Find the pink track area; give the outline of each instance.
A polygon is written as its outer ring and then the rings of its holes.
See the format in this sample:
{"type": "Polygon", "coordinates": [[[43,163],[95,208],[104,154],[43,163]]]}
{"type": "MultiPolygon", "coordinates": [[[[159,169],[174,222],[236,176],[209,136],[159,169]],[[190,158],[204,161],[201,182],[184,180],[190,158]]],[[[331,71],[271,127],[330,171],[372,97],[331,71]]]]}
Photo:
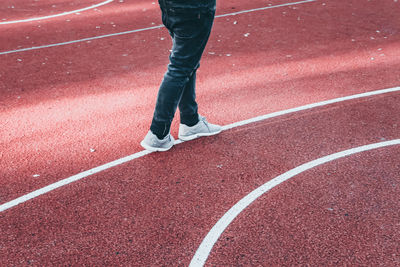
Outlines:
{"type": "Polygon", "coordinates": [[[55,0],[48,1],[44,0],[29,0],[31,1],[23,0],[5,0],[0,3],[0,22],[6,22],[16,20],[22,20],[46,16],[50,16],[66,12],[70,12],[72,11],[90,7],[91,6],[105,2],[105,0],[77,0],[73,1],[55,0]]]}
{"type": "Polygon", "coordinates": [[[400,217],[398,206],[400,202],[399,187],[400,165],[395,162],[400,160],[400,151],[398,147],[365,153],[336,161],[300,175],[278,189],[273,190],[242,214],[236,221],[221,237],[208,262],[207,266],[255,266],[259,265],[278,266],[310,265],[315,266],[345,266],[397,266],[400,262],[398,247],[400,240],[400,228],[398,224],[400,217]]]}
{"type": "MultiPolygon", "coordinates": [[[[303,163],[350,148],[400,138],[400,96],[398,91],[301,111],[226,131],[219,135],[180,144],[165,153],[154,153],[102,172],[51,192],[0,213],[0,261],[7,266],[31,264],[41,266],[56,265],[187,266],[204,237],[221,216],[238,201],[260,185],[303,163]]],[[[81,172],[143,150],[139,144],[149,128],[159,84],[165,71],[171,44],[168,33],[164,28],[147,29],[161,24],[157,1],[118,1],[84,12],[41,21],[0,26],[0,204],[81,172]],[[64,42],[90,38],[70,45],[64,42]],[[99,40],[91,37],[110,35],[99,40]],[[53,44],[58,46],[37,48],[53,44]]],[[[371,1],[316,1],[277,7],[286,1],[220,1],[212,34],[199,69],[197,94],[200,111],[210,122],[225,125],[261,115],[344,96],[400,86],[400,4],[391,0],[371,1]],[[220,16],[245,10],[249,13],[220,16]]],[[[400,264],[398,249],[399,238],[399,145],[356,154],[310,170],[273,189],[244,211],[223,234],[211,252],[207,266],[292,265],[325,265],[396,266],[400,264]]],[[[14,3],[16,8],[0,12],[0,17],[14,20],[51,14],[53,4],[58,12],[83,8],[103,1],[21,1],[4,1],[4,7],[14,3]],[[39,12],[39,4],[47,7],[39,12]]],[[[172,125],[172,134],[177,137],[179,116],[172,125]]]]}
{"type": "MultiPolygon", "coordinates": [[[[346,149],[398,137],[398,119],[389,116],[399,112],[399,94],[353,102],[343,106],[334,106],[263,122],[222,133],[218,136],[205,138],[182,144],[165,153],[155,153],[96,175],[45,195],[33,201],[9,210],[0,215],[3,227],[0,242],[7,245],[2,248],[2,261],[11,265],[24,261],[45,265],[72,264],[156,266],[187,266],[201,240],[221,216],[241,198],[257,187],[280,174],[305,162],[346,149]]],[[[210,258],[210,265],[250,265],[263,263],[284,265],[303,264],[322,265],[329,264],[374,265],[378,261],[393,267],[399,259],[395,252],[400,241],[398,224],[399,182],[399,145],[352,156],[313,169],[276,188],[247,209],[222,236],[210,258]]]]}

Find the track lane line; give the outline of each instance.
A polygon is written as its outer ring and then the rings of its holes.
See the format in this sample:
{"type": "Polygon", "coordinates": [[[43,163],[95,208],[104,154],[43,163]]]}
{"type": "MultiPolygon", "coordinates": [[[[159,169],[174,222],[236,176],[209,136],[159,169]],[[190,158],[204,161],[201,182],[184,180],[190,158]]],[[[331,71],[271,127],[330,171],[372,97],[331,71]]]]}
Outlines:
{"type": "Polygon", "coordinates": [[[265,10],[269,9],[293,5],[297,5],[306,3],[311,2],[315,2],[318,0],[305,0],[303,1],[287,3],[276,5],[252,9],[240,11],[235,12],[226,14],[217,15],[216,18],[219,18],[228,16],[232,16],[246,13],[265,10]]]}
{"type": "Polygon", "coordinates": [[[14,50],[2,52],[0,52],[0,55],[10,54],[15,53],[27,51],[35,50],[54,47],[67,45],[82,42],[105,38],[134,33],[150,30],[162,28],[163,26],[164,25],[159,25],[157,26],[156,26],[145,28],[134,30],[122,32],[111,34],[103,35],[94,37],[90,37],[82,39],[69,41],[60,43],[45,45],[33,47],[14,50]]]}
{"type": "MultiPolygon", "coordinates": [[[[82,42],[105,38],[135,33],[145,31],[162,28],[165,27],[162,25],[155,26],[149,27],[144,28],[121,32],[117,33],[103,35],[75,40],[64,42],[58,43],[32,47],[0,52],[0,55],[10,54],[15,53],[28,51],[47,48],[72,44],[82,42]]],[[[215,18],[219,18],[229,16],[233,16],[245,13],[260,11],[275,8],[286,6],[296,5],[318,1],[316,0],[306,0],[304,1],[287,3],[273,6],[270,6],[253,9],[240,11],[231,13],[223,14],[215,16],[215,18]]]]}
{"type": "MultiPolygon", "coordinates": [[[[32,192],[0,205],[0,212],[4,211],[35,198],[59,188],[92,175],[103,171],[149,154],[154,152],[144,150],[122,158],[116,160],[69,177],[32,192]]],[[[400,87],[390,88],[353,95],[320,102],[299,107],[272,113],[265,115],[223,126],[223,131],[230,129],[275,117],[281,116],[287,114],[302,111],[335,103],[372,96],[400,91],[400,87]]],[[[182,143],[184,141],[177,139],[174,144],[175,145],[182,143]]]]}
{"type": "Polygon", "coordinates": [[[400,91],[400,87],[391,88],[374,91],[343,97],[333,99],[301,106],[285,110],[263,115],[249,119],[223,126],[223,130],[227,130],[233,128],[252,123],[287,114],[305,110],[314,108],[345,101],[350,100],[382,94],[387,93],[393,92],[400,91]]]}
{"type": "Polygon", "coordinates": [[[73,14],[88,10],[96,8],[107,4],[113,2],[113,0],[106,0],[106,1],[84,8],[76,10],[65,12],[60,13],[58,14],[40,17],[27,19],[20,20],[8,21],[0,22],[0,25],[9,24],[22,23],[48,19],[61,16],[73,14]]]}
{"type": "Polygon", "coordinates": [[[91,169],[80,173],[65,179],[59,181],[27,194],[22,196],[18,198],[3,204],[0,207],[0,213],[10,208],[42,195],[61,187],[65,186],[71,183],[82,179],[92,175],[103,171],[122,164],[144,156],[152,152],[144,150],[143,151],[133,154],[105,164],[91,169]]]}
{"type": "Polygon", "coordinates": [[[284,173],[276,177],[264,184],[254,190],[239,201],[223,215],[208,233],[203,240],[191,261],[189,267],[197,267],[204,266],[214,245],[225,230],[238,215],[247,207],[261,196],[278,185],[296,176],[297,175],[313,168],[338,159],[359,153],[380,148],[397,145],[400,145],[400,139],[394,139],[394,140],[366,145],[353,148],[329,155],[317,159],[303,164],[284,173]]]}

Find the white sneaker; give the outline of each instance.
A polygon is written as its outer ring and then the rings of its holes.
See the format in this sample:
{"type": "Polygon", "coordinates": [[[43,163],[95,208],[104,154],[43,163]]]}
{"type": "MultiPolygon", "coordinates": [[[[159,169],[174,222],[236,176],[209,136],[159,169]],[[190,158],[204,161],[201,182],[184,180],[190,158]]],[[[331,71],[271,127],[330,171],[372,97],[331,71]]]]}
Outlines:
{"type": "Polygon", "coordinates": [[[184,124],[180,124],[179,131],[179,136],[178,134],[179,139],[186,141],[192,140],[199,137],[204,136],[209,136],[217,134],[221,132],[222,131],[222,127],[221,126],[212,124],[207,122],[205,117],[203,117],[199,115],[199,122],[195,125],[191,127],[188,126],[184,124]]]}
{"type": "Polygon", "coordinates": [[[141,143],[141,146],[147,150],[152,151],[166,151],[170,149],[174,144],[174,139],[171,134],[169,134],[164,138],[162,140],[158,139],[158,137],[150,131],[149,131],[141,143]]]}

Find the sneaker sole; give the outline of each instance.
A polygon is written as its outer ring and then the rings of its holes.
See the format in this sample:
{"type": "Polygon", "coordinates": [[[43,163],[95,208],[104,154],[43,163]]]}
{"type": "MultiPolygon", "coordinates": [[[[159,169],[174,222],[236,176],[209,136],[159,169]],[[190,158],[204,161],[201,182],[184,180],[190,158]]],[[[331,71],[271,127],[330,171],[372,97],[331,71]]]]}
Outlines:
{"type": "Polygon", "coordinates": [[[173,147],[173,145],[169,146],[171,147],[163,148],[153,147],[149,146],[142,141],[140,144],[141,144],[141,146],[147,150],[154,152],[163,152],[167,151],[173,147]]]}
{"type": "Polygon", "coordinates": [[[184,141],[188,141],[193,140],[197,138],[206,136],[210,136],[218,134],[222,132],[222,129],[216,132],[208,133],[200,133],[192,135],[187,136],[183,136],[179,135],[178,137],[180,137],[178,138],[184,141]]]}

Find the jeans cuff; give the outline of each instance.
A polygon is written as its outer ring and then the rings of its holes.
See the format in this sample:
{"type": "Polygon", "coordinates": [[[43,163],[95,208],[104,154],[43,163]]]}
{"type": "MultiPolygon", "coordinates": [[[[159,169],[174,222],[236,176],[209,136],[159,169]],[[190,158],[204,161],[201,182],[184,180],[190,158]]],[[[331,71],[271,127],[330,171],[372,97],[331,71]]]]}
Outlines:
{"type": "Polygon", "coordinates": [[[181,114],[180,117],[181,124],[184,124],[190,127],[194,126],[195,125],[199,122],[199,116],[196,112],[196,114],[190,115],[185,115],[181,114]]]}

